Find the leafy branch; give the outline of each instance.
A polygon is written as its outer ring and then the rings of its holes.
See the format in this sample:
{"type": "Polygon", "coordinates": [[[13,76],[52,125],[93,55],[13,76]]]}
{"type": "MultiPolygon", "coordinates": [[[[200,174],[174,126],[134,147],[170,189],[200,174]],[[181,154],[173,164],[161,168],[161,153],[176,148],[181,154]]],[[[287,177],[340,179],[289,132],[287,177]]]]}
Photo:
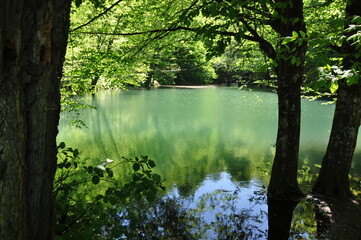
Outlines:
{"type": "Polygon", "coordinates": [[[90,24],[99,18],[107,13],[115,7],[121,2],[124,0],[118,0],[104,11],[97,15],[87,22],[75,28],[70,30],[69,32],[73,32],[78,30],[90,24]]]}

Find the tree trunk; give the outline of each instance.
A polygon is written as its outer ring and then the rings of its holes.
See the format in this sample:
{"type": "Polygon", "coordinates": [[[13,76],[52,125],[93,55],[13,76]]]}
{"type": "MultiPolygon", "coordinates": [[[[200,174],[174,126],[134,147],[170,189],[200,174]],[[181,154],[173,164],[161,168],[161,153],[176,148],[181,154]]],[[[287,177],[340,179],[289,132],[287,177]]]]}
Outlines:
{"type": "Polygon", "coordinates": [[[306,29],[303,16],[303,4],[302,0],[277,0],[276,3],[276,10],[281,18],[274,21],[271,26],[280,34],[280,39],[278,44],[277,61],[278,65],[276,68],[278,86],[277,90],[279,110],[278,117],[278,130],[276,142],[276,151],[274,159],[268,193],[269,198],[286,199],[296,199],[303,195],[298,186],[297,176],[300,130],[301,106],[300,96],[301,86],[304,79],[304,63],[307,47],[307,43],[305,39],[300,36],[302,31],[305,35],[306,29]],[[284,39],[293,35],[293,32],[298,33],[299,37],[293,41],[286,43],[283,42],[284,39]]]}
{"type": "MultiPolygon", "coordinates": [[[[335,109],[332,128],[326,153],[323,159],[321,169],[315,185],[312,192],[336,198],[346,198],[351,196],[350,186],[348,177],[357,140],[358,131],[361,118],[361,83],[359,78],[359,83],[352,85],[348,85],[345,78],[339,81],[338,96],[335,109]]],[[[361,57],[357,57],[356,51],[360,51],[352,41],[344,41],[340,53],[344,56],[343,63],[344,70],[352,68],[360,73],[361,68],[356,65],[361,63],[361,57]]],[[[357,0],[348,1],[346,8],[345,28],[348,28],[351,23],[354,16],[361,16],[361,1],[357,0]]],[[[345,36],[348,37],[357,32],[346,32],[345,36]]]]}
{"type": "Polygon", "coordinates": [[[52,187],[56,166],[56,138],[60,107],[60,99],[59,86],[66,47],[69,22],[70,0],[2,0],[0,7],[0,45],[1,49],[0,56],[0,176],[0,239],[9,240],[40,240],[53,238],[54,217],[53,208],[52,187]]]}
{"type": "Polygon", "coordinates": [[[299,201],[282,201],[278,200],[268,199],[268,227],[269,225],[268,232],[268,240],[285,240],[289,239],[291,225],[293,214],[294,208],[298,205],[299,201]]]}
{"type": "Polygon", "coordinates": [[[312,192],[324,195],[339,198],[345,198],[351,196],[350,186],[348,177],[357,140],[358,131],[361,117],[361,83],[349,86],[343,81],[339,83],[338,97],[336,105],[331,133],[326,153],[323,159],[321,169],[315,185],[312,192]]]}

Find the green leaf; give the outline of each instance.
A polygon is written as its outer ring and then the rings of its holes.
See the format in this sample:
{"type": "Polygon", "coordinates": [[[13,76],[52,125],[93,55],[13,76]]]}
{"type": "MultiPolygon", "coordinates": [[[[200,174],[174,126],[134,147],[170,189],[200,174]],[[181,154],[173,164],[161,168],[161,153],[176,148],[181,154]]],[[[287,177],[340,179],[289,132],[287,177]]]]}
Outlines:
{"type": "Polygon", "coordinates": [[[64,167],[66,168],[70,168],[72,164],[69,162],[67,162],[64,167]]]}
{"type": "Polygon", "coordinates": [[[113,171],[111,170],[108,171],[108,176],[111,177],[115,176],[114,175],[113,171]]]}
{"type": "Polygon", "coordinates": [[[161,178],[160,175],[156,174],[152,174],[152,178],[156,183],[160,183],[161,182],[161,178]]]}
{"type": "Polygon", "coordinates": [[[62,142],[58,145],[58,148],[63,149],[67,146],[64,144],[66,143],[62,142]]]}
{"type": "Polygon", "coordinates": [[[304,31],[300,31],[300,34],[302,38],[306,38],[306,33],[304,31]]]}
{"type": "Polygon", "coordinates": [[[98,175],[93,175],[92,179],[92,183],[96,185],[100,183],[100,179],[98,175]]]}
{"type": "Polygon", "coordinates": [[[298,59],[294,56],[292,56],[291,61],[291,62],[294,66],[295,64],[297,60],[298,59]]]}
{"type": "Polygon", "coordinates": [[[103,177],[104,175],[103,171],[104,172],[105,171],[97,167],[95,168],[94,169],[94,173],[98,175],[99,176],[103,177]]]}
{"type": "Polygon", "coordinates": [[[133,169],[134,171],[138,171],[140,168],[140,164],[136,163],[133,164],[133,169]]]}
{"type": "Polygon", "coordinates": [[[156,165],[154,161],[153,160],[149,160],[148,163],[150,167],[150,168],[154,168],[156,165]]]}
{"type": "Polygon", "coordinates": [[[79,150],[77,149],[75,149],[73,153],[74,157],[80,156],[79,155],[79,150]]]}
{"type": "Polygon", "coordinates": [[[285,37],[282,42],[281,45],[285,45],[289,43],[290,42],[294,41],[295,40],[291,37],[285,37]]]}
{"type": "Polygon", "coordinates": [[[336,92],[338,89],[338,83],[336,81],[332,81],[334,82],[331,82],[330,90],[332,94],[336,93],[336,92]]]}

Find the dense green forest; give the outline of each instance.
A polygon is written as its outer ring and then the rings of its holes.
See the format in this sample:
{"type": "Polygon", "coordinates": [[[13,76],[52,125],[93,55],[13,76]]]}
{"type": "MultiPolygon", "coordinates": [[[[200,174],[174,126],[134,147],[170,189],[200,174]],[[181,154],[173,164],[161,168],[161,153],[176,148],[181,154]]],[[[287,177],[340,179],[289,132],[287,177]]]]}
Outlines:
{"type": "MultiPolygon", "coordinates": [[[[270,175],[268,185],[262,193],[256,191],[251,202],[263,201],[268,207],[268,232],[257,237],[272,239],[288,239],[293,211],[298,203],[305,209],[304,200],[310,198],[316,209],[316,218],[320,223],[313,239],[332,238],[359,239],[361,234],[361,225],[351,225],[359,220],[360,179],[350,175],[361,117],[361,85],[360,79],[361,57],[361,3],[356,0],[265,0],[253,1],[211,0],[162,1],[144,0],[75,0],[17,1],[5,0],[0,6],[0,108],[0,239],[7,239],[138,239],[201,239],[205,236],[192,230],[202,221],[180,207],[179,203],[162,199],[168,182],[157,170],[157,160],[144,156],[130,158],[125,156],[117,161],[108,158],[96,163],[83,158],[77,147],[56,142],[61,111],[75,115],[72,123],[83,128],[87,127],[79,113],[85,108],[93,108],[90,103],[81,101],[81,97],[111,89],[135,89],[174,85],[235,85],[241,88],[267,88],[277,93],[278,105],[277,132],[271,161],[266,170],[254,163],[247,167],[252,171],[263,171],[270,175]],[[314,100],[323,98],[334,101],[335,107],[328,145],[324,152],[318,173],[310,175],[306,166],[299,166],[302,97],[314,100]],[[312,184],[306,191],[298,185],[304,182],[312,184]],[[119,224],[125,215],[130,224],[119,224]]],[[[241,228],[251,216],[246,213],[239,214],[234,229],[224,225],[228,221],[227,216],[219,217],[217,232],[226,239],[246,239],[251,236],[241,228]]],[[[232,209],[234,197],[225,193],[212,196],[222,202],[225,209],[232,209]]],[[[181,194],[188,195],[190,191],[185,180],[181,194]]],[[[292,226],[300,231],[308,226],[293,222],[292,226]]],[[[226,162],[229,168],[236,169],[232,161],[226,162]]],[[[215,159],[232,157],[214,155],[215,159]]],[[[265,157],[255,155],[253,159],[265,157]]]]}

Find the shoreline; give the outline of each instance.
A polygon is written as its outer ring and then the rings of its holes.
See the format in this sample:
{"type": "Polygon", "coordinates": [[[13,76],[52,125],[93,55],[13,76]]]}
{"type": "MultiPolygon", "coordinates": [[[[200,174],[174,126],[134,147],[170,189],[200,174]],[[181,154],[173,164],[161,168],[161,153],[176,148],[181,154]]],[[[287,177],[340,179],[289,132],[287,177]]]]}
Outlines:
{"type": "Polygon", "coordinates": [[[193,85],[195,86],[191,85],[160,85],[155,87],[160,88],[186,88],[191,89],[195,88],[193,89],[209,88],[215,88],[218,86],[216,85],[193,85]]]}

